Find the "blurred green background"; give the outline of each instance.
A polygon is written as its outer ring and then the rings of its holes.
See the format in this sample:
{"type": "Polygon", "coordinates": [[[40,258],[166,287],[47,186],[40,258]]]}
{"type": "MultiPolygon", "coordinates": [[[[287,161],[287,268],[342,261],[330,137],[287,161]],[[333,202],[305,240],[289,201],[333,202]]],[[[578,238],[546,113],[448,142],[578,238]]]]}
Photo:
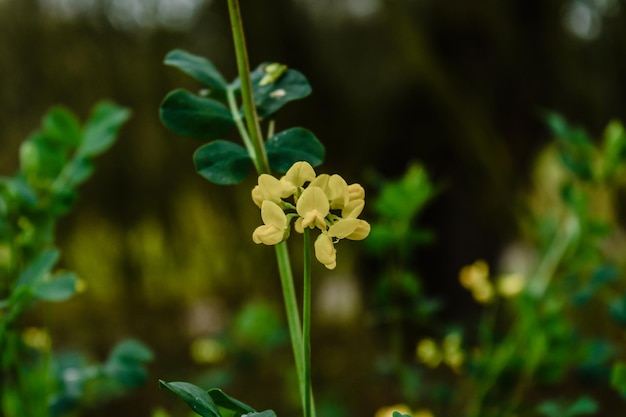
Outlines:
{"type": "MultiPolygon", "coordinates": [[[[165,94],[175,88],[200,89],[194,81],[161,62],[168,51],[177,47],[210,58],[229,80],[236,71],[225,0],[0,0],[0,174],[10,174],[17,168],[19,143],[37,126],[44,111],[55,104],[64,104],[85,118],[94,102],[107,97],[134,112],[115,147],[97,162],[96,175],[82,189],[78,206],[61,224],[62,264],[80,274],[88,291],[63,305],[46,308],[56,349],[83,349],[102,359],[121,337],[136,337],[152,347],[157,358],[150,368],[152,382],[132,396],[89,410],[87,415],[148,415],[156,407],[178,408],[179,404],[169,393],[158,391],[156,379],[193,381],[201,385],[217,385],[260,410],[291,403],[291,414],[297,415],[297,395],[283,315],[279,284],[271,249],[254,245],[250,235],[261,219],[248,194],[255,182],[252,173],[243,187],[223,188],[208,183],[194,172],[191,156],[200,143],[168,132],[158,120],[158,108],[165,94]],[[290,392],[294,401],[282,398],[290,392]]],[[[307,126],[327,147],[327,160],[317,172],[340,173],[348,181],[364,184],[370,198],[376,195],[381,178],[398,178],[412,161],[422,162],[441,190],[420,221],[437,236],[433,243],[412,253],[410,261],[423,280],[424,291],[443,300],[443,316],[470,320],[471,298],[457,283],[459,268],[481,257],[495,263],[506,244],[518,235],[515,215],[521,193],[528,187],[533,159],[551,137],[540,115],[544,109],[556,110],[598,136],[610,118],[626,119],[626,2],[618,0],[515,0],[472,2],[461,0],[241,0],[252,67],[263,61],[279,61],[304,73],[314,89],[311,97],[288,106],[279,116],[276,127],[307,126]]],[[[337,270],[330,272],[318,265],[314,271],[313,379],[328,415],[342,415],[341,407],[365,416],[401,397],[393,383],[372,377],[370,369],[383,354],[384,331],[368,318],[369,292],[381,266],[355,242],[341,242],[337,270]]],[[[424,335],[412,327],[407,342],[408,350],[424,335]]]]}

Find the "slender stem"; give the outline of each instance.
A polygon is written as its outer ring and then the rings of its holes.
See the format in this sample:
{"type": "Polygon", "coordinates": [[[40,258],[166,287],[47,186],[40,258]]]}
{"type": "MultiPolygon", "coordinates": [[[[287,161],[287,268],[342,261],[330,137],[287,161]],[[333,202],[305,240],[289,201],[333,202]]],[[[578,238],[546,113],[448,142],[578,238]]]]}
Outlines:
{"type": "Polygon", "coordinates": [[[304,363],[302,329],[295,291],[292,271],[288,252],[286,242],[281,242],[275,246],[276,254],[281,281],[285,306],[287,314],[288,324],[294,356],[298,378],[302,403],[305,404],[306,400],[305,381],[304,363]]]}
{"type": "Polygon", "coordinates": [[[235,91],[230,86],[227,90],[227,100],[236,126],[239,133],[252,160],[256,170],[259,174],[268,172],[262,162],[262,158],[259,158],[257,151],[243,122],[243,117],[240,112],[235,95],[235,91]]]}
{"type": "Polygon", "coordinates": [[[311,372],[311,358],[310,335],[311,311],[311,262],[310,237],[309,228],[304,228],[304,235],[303,290],[303,340],[304,378],[305,385],[302,390],[305,392],[304,411],[304,417],[312,417],[312,401],[311,372]]]}
{"type": "Polygon", "coordinates": [[[238,0],[228,0],[229,13],[236,55],[238,71],[241,87],[242,100],[251,143],[255,150],[252,158],[256,160],[255,165],[259,173],[270,173],[269,164],[265,150],[259,120],[254,102],[252,83],[250,77],[250,69],[239,4],[238,0]]]}
{"type": "MultiPolygon", "coordinates": [[[[237,126],[241,134],[258,174],[271,173],[255,105],[244,33],[238,0],[228,0],[229,13],[234,42],[238,71],[241,87],[241,94],[247,127],[244,128],[233,90],[229,88],[228,93],[228,101],[237,126]]],[[[304,330],[301,324],[288,250],[286,242],[281,242],[275,246],[276,256],[278,265],[291,340],[298,379],[302,404],[305,410],[305,417],[314,417],[314,409],[310,385],[310,366],[305,358],[310,355],[307,338],[306,348],[303,339],[303,330],[309,333],[309,327],[310,313],[305,313],[305,325],[304,330]]],[[[310,300],[304,308],[310,312],[310,300]]],[[[310,262],[305,262],[307,271],[310,267],[310,262]]],[[[305,296],[310,298],[310,287],[305,296]]]]}

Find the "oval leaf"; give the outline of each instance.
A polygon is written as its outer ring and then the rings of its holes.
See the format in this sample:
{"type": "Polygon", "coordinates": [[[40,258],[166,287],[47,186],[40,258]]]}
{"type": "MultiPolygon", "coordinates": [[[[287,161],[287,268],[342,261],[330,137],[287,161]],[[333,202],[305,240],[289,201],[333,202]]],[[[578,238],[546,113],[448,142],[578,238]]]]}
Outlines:
{"type": "Polygon", "coordinates": [[[196,150],[193,157],[196,170],[200,175],[212,182],[222,185],[229,185],[238,183],[242,181],[250,170],[251,164],[251,160],[246,149],[234,143],[222,140],[217,140],[202,146],[196,150]]]}
{"type": "Polygon", "coordinates": [[[223,408],[233,411],[237,414],[241,414],[254,413],[255,411],[253,408],[242,402],[225,394],[223,391],[217,388],[213,388],[208,391],[208,393],[211,397],[216,405],[223,408]]]}
{"type": "Polygon", "coordinates": [[[227,89],[227,83],[223,77],[213,64],[207,59],[203,57],[195,55],[183,50],[176,49],[169,52],[165,58],[164,64],[175,67],[213,89],[223,91],[227,89]]]}
{"type": "Polygon", "coordinates": [[[51,248],[53,249],[48,249],[40,253],[33,261],[29,263],[19,276],[16,287],[36,284],[42,281],[45,276],[50,273],[53,267],[59,259],[60,253],[57,249],[51,248]]]}
{"type": "Polygon", "coordinates": [[[76,117],[71,111],[64,107],[58,106],[49,110],[43,119],[42,126],[44,136],[55,144],[67,147],[77,146],[81,142],[82,136],[82,131],[79,123],[76,117]]]}
{"type": "Polygon", "coordinates": [[[118,106],[110,102],[101,102],[96,105],[93,110],[89,119],[86,124],[83,136],[83,140],[78,150],[78,154],[82,156],[89,157],[97,155],[105,151],[113,144],[117,137],[118,132],[121,127],[130,117],[130,110],[118,106]]]}
{"type": "Polygon", "coordinates": [[[170,390],[189,405],[194,412],[204,417],[221,417],[217,408],[209,394],[199,387],[189,383],[183,382],[173,382],[167,383],[159,379],[160,385],[170,390]]]}
{"type": "Polygon", "coordinates": [[[42,281],[32,287],[33,296],[41,300],[56,302],[64,301],[73,296],[76,292],[77,276],[72,273],[62,273],[47,281],[42,281]]]}
{"type": "Polygon", "coordinates": [[[231,130],[234,126],[234,121],[228,108],[219,102],[209,98],[200,97],[187,91],[182,89],[178,89],[168,94],[161,105],[160,114],[161,119],[166,126],[175,133],[185,136],[207,140],[219,138],[231,130]]]}
{"type": "Polygon", "coordinates": [[[271,168],[279,172],[284,173],[296,162],[301,161],[305,161],[309,163],[313,166],[318,166],[323,162],[325,155],[325,149],[322,143],[317,139],[313,133],[303,128],[292,128],[275,135],[268,139],[265,145],[271,168]]]}
{"type": "MultiPolygon", "coordinates": [[[[266,62],[258,66],[250,75],[253,88],[253,93],[258,115],[262,119],[266,119],[277,111],[290,101],[301,99],[309,95],[312,90],[305,76],[297,70],[289,69],[285,69],[274,73],[273,68],[286,68],[279,64],[266,62]]],[[[236,89],[240,89],[240,81],[237,77],[232,86],[236,89]]]]}

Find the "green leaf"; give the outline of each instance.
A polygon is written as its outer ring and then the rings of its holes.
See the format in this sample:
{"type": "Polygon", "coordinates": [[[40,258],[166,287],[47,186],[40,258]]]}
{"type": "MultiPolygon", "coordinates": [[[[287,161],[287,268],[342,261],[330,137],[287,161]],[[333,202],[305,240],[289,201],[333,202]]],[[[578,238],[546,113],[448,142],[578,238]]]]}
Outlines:
{"type": "Polygon", "coordinates": [[[276,415],[274,411],[272,410],[264,410],[266,411],[259,412],[255,412],[246,414],[245,417],[276,417],[276,415]]]}
{"type": "Polygon", "coordinates": [[[67,152],[63,148],[48,141],[43,134],[39,132],[34,134],[21,144],[20,149],[20,166],[22,171],[31,183],[36,184],[42,180],[52,181],[58,176],[67,161],[67,152]]]}
{"type": "Polygon", "coordinates": [[[183,89],[177,89],[168,94],[161,105],[160,112],[161,119],[165,126],[174,132],[181,135],[198,139],[209,140],[218,138],[229,132],[234,126],[234,121],[229,109],[221,103],[213,99],[209,98],[200,97],[183,89]]]}
{"type": "Polygon", "coordinates": [[[271,168],[279,172],[284,173],[296,162],[301,161],[309,162],[312,166],[318,166],[323,162],[325,155],[325,149],[322,143],[316,138],[314,134],[306,129],[297,127],[279,133],[271,137],[267,140],[265,145],[267,154],[271,168]]]}
{"type": "Polygon", "coordinates": [[[33,285],[32,292],[35,297],[40,300],[56,302],[64,301],[73,296],[76,292],[76,286],[78,279],[74,273],[60,273],[48,281],[41,281],[33,285]]]}
{"type": "Polygon", "coordinates": [[[393,411],[392,416],[393,417],[411,417],[410,415],[401,413],[397,411],[393,411]]]}
{"type": "Polygon", "coordinates": [[[147,378],[147,373],[144,368],[143,364],[153,359],[153,354],[145,345],[138,341],[132,339],[128,339],[118,343],[111,353],[104,367],[105,373],[119,382],[125,387],[130,388],[141,386],[147,378]]]}
{"type": "Polygon", "coordinates": [[[112,146],[117,137],[118,132],[122,125],[130,118],[131,112],[127,109],[118,106],[110,102],[100,102],[93,109],[90,117],[85,126],[83,141],[78,150],[78,154],[82,156],[89,157],[97,155],[103,152],[112,146]]]}
{"type": "Polygon", "coordinates": [[[209,394],[202,389],[192,384],[184,382],[171,382],[169,383],[159,380],[160,385],[168,389],[184,401],[185,401],[194,412],[204,417],[221,417],[216,405],[209,394]]]}
{"type": "Polygon", "coordinates": [[[43,118],[42,127],[42,132],[45,137],[54,143],[68,148],[78,146],[82,139],[82,130],[78,120],[74,114],[68,109],[62,106],[52,107],[43,118]]]}
{"type": "Polygon", "coordinates": [[[227,89],[227,83],[221,74],[212,63],[211,61],[203,57],[195,55],[180,49],[176,49],[169,52],[166,56],[164,62],[167,65],[177,68],[187,74],[211,88],[216,90],[223,91],[227,89]]]}
{"type": "Polygon", "coordinates": [[[252,407],[236,399],[231,397],[226,394],[221,390],[217,388],[213,388],[208,391],[208,393],[216,405],[225,409],[232,411],[237,415],[247,414],[248,413],[254,413],[255,411],[252,407]]]}
{"type": "Polygon", "coordinates": [[[29,263],[19,276],[17,282],[16,287],[27,286],[33,285],[42,281],[45,276],[50,273],[53,267],[58,260],[60,253],[57,249],[48,249],[40,253],[34,260],[29,263]]]}
{"type": "Polygon", "coordinates": [[[92,161],[83,157],[77,156],[70,161],[65,167],[62,173],[64,180],[64,186],[70,188],[74,188],[85,181],[92,175],[94,168],[92,161]]]}
{"type": "Polygon", "coordinates": [[[209,143],[198,148],[194,154],[193,158],[196,170],[200,175],[212,182],[222,185],[229,185],[241,182],[249,172],[251,165],[251,160],[246,149],[234,143],[222,140],[218,140],[209,143]]]}
{"type": "Polygon", "coordinates": [[[145,362],[153,360],[153,354],[150,349],[140,342],[133,339],[127,339],[117,344],[110,355],[110,360],[129,362],[145,362]]]}
{"type": "Polygon", "coordinates": [[[596,402],[590,397],[585,396],[578,399],[575,403],[571,405],[567,412],[567,416],[571,416],[572,417],[580,415],[587,415],[596,413],[598,408],[596,402]]]}
{"type": "MultiPolygon", "coordinates": [[[[253,92],[258,115],[262,119],[266,119],[277,111],[290,101],[301,99],[309,95],[312,90],[305,76],[298,71],[291,69],[283,70],[284,66],[276,63],[270,63],[266,62],[259,65],[250,75],[253,88],[253,92]],[[281,68],[276,72],[274,68],[281,68]]],[[[240,81],[237,77],[232,86],[236,89],[240,89],[240,81]]]]}
{"type": "Polygon", "coordinates": [[[626,363],[620,362],[614,364],[611,371],[611,377],[610,381],[613,388],[620,392],[622,396],[626,396],[626,363]]]}

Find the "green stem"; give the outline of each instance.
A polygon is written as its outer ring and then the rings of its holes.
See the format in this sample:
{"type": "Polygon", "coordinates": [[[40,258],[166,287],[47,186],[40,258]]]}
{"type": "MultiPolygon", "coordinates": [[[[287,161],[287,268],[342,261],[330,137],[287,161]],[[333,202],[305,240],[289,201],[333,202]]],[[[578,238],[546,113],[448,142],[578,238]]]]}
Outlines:
{"type": "Polygon", "coordinates": [[[288,250],[285,242],[281,242],[275,246],[275,248],[282,288],[292,346],[293,350],[301,396],[302,404],[306,404],[306,391],[304,390],[305,382],[305,366],[302,331],[300,316],[296,299],[296,295],[288,250]]]}
{"type": "Polygon", "coordinates": [[[311,262],[310,237],[309,228],[304,228],[304,244],[303,293],[303,340],[304,378],[305,384],[303,388],[304,395],[304,417],[312,417],[312,401],[311,372],[311,359],[310,336],[311,310],[311,262]]]}
{"type": "MultiPolygon", "coordinates": [[[[241,87],[241,94],[247,127],[244,127],[236,101],[234,90],[228,89],[228,101],[238,129],[256,168],[257,174],[270,173],[270,169],[254,101],[252,83],[250,77],[250,70],[242,22],[238,0],[228,0],[228,6],[237,62],[238,71],[241,87]]],[[[308,335],[309,331],[310,309],[310,298],[303,307],[305,311],[305,328],[301,324],[294,284],[293,275],[286,242],[281,242],[275,246],[276,256],[278,265],[287,317],[300,391],[301,399],[306,417],[314,417],[314,409],[310,385],[310,366],[306,358],[310,355],[308,337],[305,344],[303,338],[303,329],[308,335]]],[[[309,290],[305,290],[305,299],[310,297],[310,271],[309,274],[309,290]]],[[[310,269],[310,262],[305,262],[306,270],[310,269]]]]}
{"type": "Polygon", "coordinates": [[[254,152],[252,156],[258,174],[270,172],[269,164],[265,150],[258,116],[254,102],[253,91],[250,75],[250,69],[239,4],[238,0],[228,0],[228,5],[237,63],[239,79],[240,79],[242,100],[251,144],[254,148],[254,152]]]}

